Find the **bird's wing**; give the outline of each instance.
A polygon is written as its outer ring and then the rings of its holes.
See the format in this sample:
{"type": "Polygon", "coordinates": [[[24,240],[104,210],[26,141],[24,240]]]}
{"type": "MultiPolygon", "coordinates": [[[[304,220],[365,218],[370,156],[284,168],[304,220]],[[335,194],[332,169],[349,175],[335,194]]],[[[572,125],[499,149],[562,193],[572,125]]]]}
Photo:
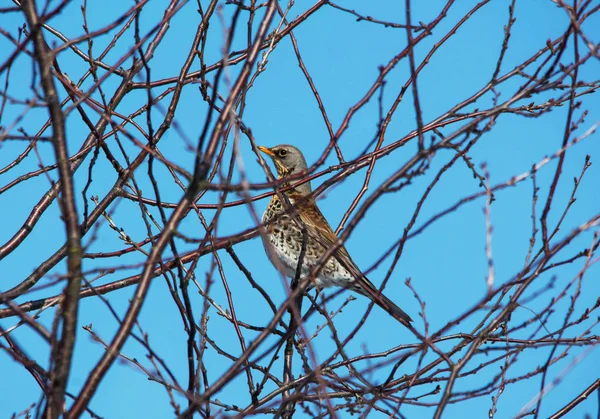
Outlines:
{"type": "MultiPolygon", "coordinates": [[[[409,327],[412,320],[408,314],[381,293],[368,279],[357,266],[351,258],[345,246],[341,245],[333,255],[344,268],[354,277],[356,282],[352,288],[357,292],[367,297],[392,315],[403,324],[409,327]]],[[[297,212],[305,226],[307,230],[308,235],[327,249],[337,244],[339,239],[332,229],[327,221],[318,208],[313,198],[297,197],[295,200],[297,212]]]]}
{"type": "MultiPolygon", "coordinates": [[[[295,201],[298,214],[301,220],[305,225],[309,236],[323,246],[326,250],[337,244],[339,239],[317,206],[313,198],[302,197],[295,201]]],[[[350,256],[344,245],[340,245],[333,255],[339,262],[351,274],[356,278],[362,277],[363,275],[350,256]]]]}

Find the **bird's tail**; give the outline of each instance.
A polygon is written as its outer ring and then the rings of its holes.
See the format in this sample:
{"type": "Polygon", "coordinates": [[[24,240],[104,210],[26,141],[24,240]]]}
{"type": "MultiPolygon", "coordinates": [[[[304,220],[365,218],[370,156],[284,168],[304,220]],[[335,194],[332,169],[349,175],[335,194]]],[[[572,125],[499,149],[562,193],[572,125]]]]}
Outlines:
{"type": "Polygon", "coordinates": [[[362,281],[356,281],[361,283],[355,283],[353,289],[360,294],[365,296],[387,312],[406,327],[411,327],[410,324],[413,320],[408,314],[384,295],[378,291],[376,287],[366,278],[362,278],[362,281]]]}
{"type": "Polygon", "coordinates": [[[397,320],[407,327],[410,327],[410,323],[414,320],[404,311],[398,306],[394,303],[388,298],[382,294],[380,294],[379,297],[384,304],[378,301],[373,300],[375,303],[385,310],[397,320]]]}

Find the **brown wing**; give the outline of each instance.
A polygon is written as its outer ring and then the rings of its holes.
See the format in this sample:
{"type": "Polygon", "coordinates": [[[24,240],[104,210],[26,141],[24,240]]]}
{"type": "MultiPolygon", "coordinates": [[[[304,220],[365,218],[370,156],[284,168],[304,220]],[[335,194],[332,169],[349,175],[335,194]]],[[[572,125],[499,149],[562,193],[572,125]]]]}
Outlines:
{"type": "MultiPolygon", "coordinates": [[[[316,205],[314,199],[303,197],[296,201],[299,216],[301,220],[306,226],[309,235],[327,249],[335,245],[339,240],[337,236],[333,231],[329,224],[316,205]]],[[[342,244],[333,255],[353,276],[358,277],[362,276],[360,270],[353,261],[346,249],[342,244]]]]}
{"type": "MultiPolygon", "coordinates": [[[[341,245],[333,255],[338,261],[355,279],[352,289],[370,299],[389,313],[399,321],[408,327],[412,320],[409,315],[381,293],[366,277],[357,266],[351,258],[345,246],[341,245]]],[[[318,242],[327,249],[337,244],[339,239],[332,229],[327,221],[320,211],[312,197],[290,196],[294,202],[301,220],[305,225],[309,236],[318,242]]]]}

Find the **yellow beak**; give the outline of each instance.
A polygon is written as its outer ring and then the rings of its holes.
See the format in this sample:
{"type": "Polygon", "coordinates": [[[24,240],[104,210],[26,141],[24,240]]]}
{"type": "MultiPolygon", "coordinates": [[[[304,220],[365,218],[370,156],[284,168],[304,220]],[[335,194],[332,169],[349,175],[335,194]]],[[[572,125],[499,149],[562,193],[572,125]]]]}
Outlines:
{"type": "Polygon", "coordinates": [[[276,156],[274,152],[272,152],[269,148],[262,146],[258,146],[257,148],[262,152],[268,155],[273,158],[274,157],[276,156]]]}

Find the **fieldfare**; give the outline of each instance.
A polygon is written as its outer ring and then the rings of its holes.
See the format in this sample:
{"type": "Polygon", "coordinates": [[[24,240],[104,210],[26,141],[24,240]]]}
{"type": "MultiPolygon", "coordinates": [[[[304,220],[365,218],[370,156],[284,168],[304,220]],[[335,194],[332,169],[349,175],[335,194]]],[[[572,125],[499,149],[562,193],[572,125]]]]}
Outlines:
{"type": "MultiPolygon", "coordinates": [[[[272,264],[285,276],[295,278],[304,238],[306,236],[305,253],[302,263],[301,278],[307,277],[329,248],[337,244],[339,240],[317,206],[309,182],[307,182],[283,191],[280,195],[286,197],[290,204],[282,203],[279,194],[274,194],[263,216],[262,220],[266,227],[266,232],[263,236],[263,243],[267,254],[272,264]]],[[[404,325],[409,327],[412,320],[409,315],[381,293],[366,277],[352,260],[346,248],[342,245],[332,255],[320,270],[314,281],[317,288],[337,286],[352,290],[370,299],[404,325]]],[[[268,155],[273,161],[280,179],[306,171],[307,165],[304,156],[296,147],[289,145],[279,145],[271,148],[259,146],[259,150],[268,155]]],[[[290,184],[283,184],[284,189],[290,184]]]]}

